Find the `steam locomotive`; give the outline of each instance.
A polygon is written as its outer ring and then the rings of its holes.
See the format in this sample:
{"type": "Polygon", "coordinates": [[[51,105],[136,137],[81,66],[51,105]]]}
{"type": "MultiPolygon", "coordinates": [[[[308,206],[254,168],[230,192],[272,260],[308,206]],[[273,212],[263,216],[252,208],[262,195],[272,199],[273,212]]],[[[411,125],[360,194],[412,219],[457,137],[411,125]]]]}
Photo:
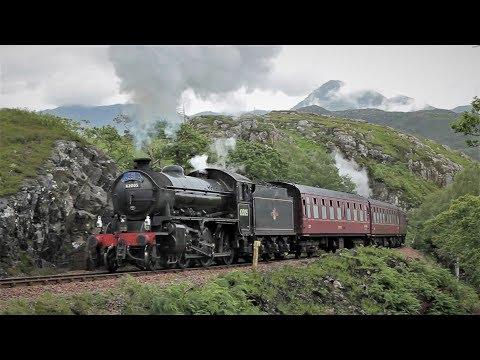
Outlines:
{"type": "Polygon", "coordinates": [[[340,248],[374,244],[391,247],[400,246],[404,243],[406,231],[406,213],[395,206],[357,195],[285,182],[254,183],[246,177],[230,171],[212,168],[192,172],[185,176],[183,167],[176,165],[167,166],[160,172],[152,171],[148,157],[134,160],[134,168],[121,174],[114,182],[110,191],[114,212],[107,225],[99,216],[94,233],[87,240],[87,269],[106,267],[111,273],[124,266],[130,265],[149,270],[163,267],[177,267],[184,268],[197,264],[209,266],[216,262],[228,265],[240,259],[251,262],[254,240],[261,241],[260,254],[263,259],[281,259],[293,254],[297,258],[303,255],[312,256],[320,249],[335,251],[340,248]]]}

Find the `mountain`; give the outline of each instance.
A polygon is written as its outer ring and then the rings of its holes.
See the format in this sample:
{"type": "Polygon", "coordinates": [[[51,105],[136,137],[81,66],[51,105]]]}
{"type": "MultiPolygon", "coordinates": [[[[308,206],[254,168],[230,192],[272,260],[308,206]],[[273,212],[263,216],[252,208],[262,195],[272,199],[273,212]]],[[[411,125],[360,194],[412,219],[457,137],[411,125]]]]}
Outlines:
{"type": "MultiPolygon", "coordinates": [[[[416,107],[415,99],[402,95],[400,95],[388,98],[376,91],[372,90],[344,91],[345,83],[338,80],[330,80],[312,92],[302,101],[291,109],[294,110],[308,106],[316,105],[332,111],[337,111],[351,109],[374,108],[379,108],[385,110],[401,110],[408,111],[416,107]]],[[[428,104],[424,108],[431,108],[428,104]]]]}
{"type": "Polygon", "coordinates": [[[454,120],[458,118],[458,114],[450,110],[439,109],[414,111],[410,112],[391,112],[378,109],[355,109],[339,111],[329,111],[321,107],[314,105],[297,109],[299,112],[333,116],[338,117],[352,119],[360,119],[371,123],[389,126],[414,135],[419,135],[425,138],[432,139],[453,149],[461,151],[475,159],[480,160],[480,152],[476,149],[466,146],[464,136],[456,133],[451,129],[450,125],[454,120]]]}
{"type": "Polygon", "coordinates": [[[112,104],[114,105],[100,106],[92,106],[76,105],[62,106],[52,109],[40,111],[40,113],[50,114],[79,121],[88,120],[91,126],[100,127],[108,124],[113,125],[112,121],[118,114],[129,114],[134,112],[135,108],[135,104],[112,104]]]}
{"type": "Polygon", "coordinates": [[[450,110],[456,113],[461,113],[470,111],[472,108],[472,106],[470,105],[466,105],[462,106],[458,106],[450,110]]]}

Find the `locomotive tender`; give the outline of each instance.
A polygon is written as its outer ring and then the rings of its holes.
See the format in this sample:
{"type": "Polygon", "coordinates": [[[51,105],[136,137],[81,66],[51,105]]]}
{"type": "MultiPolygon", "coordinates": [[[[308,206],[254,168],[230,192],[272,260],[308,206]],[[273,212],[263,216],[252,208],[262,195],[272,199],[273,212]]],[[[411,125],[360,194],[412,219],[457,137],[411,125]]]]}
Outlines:
{"type": "Polygon", "coordinates": [[[92,234],[87,240],[87,266],[90,270],[103,265],[112,272],[125,265],[131,264],[143,269],[153,270],[158,267],[187,267],[197,262],[206,267],[216,262],[229,265],[241,258],[251,262],[254,240],[261,240],[260,254],[264,260],[285,258],[288,254],[313,256],[319,248],[330,251],[345,247],[349,248],[359,244],[368,245],[373,244],[392,247],[403,245],[406,232],[406,213],[392,205],[357,195],[285,182],[254,183],[242,175],[229,171],[211,168],[184,174],[183,168],[177,165],[166,166],[161,172],[154,172],[149,165],[150,159],[144,158],[134,160],[134,169],[123,173],[113,183],[110,193],[112,198],[114,213],[110,222],[105,227],[100,217],[97,222],[96,234],[92,234]]]}

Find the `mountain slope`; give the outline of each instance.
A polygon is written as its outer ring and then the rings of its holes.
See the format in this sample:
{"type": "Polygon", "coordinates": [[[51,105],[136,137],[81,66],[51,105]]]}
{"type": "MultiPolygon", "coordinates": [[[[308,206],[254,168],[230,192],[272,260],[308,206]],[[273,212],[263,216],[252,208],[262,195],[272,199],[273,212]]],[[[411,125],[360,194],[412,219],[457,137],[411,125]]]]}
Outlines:
{"type": "Polygon", "coordinates": [[[311,113],[321,115],[327,115],[355,119],[359,119],[367,121],[371,123],[390,126],[405,132],[431,139],[448,146],[453,149],[461,151],[474,158],[480,161],[480,153],[477,149],[469,148],[465,143],[465,136],[454,133],[450,125],[459,115],[453,111],[440,109],[426,110],[422,110],[410,112],[391,112],[378,109],[358,109],[339,111],[329,111],[318,106],[313,105],[298,109],[299,112],[311,113]]]}
{"type": "Polygon", "coordinates": [[[134,104],[112,104],[114,105],[100,106],[89,106],[77,105],[63,106],[52,109],[43,110],[39,113],[49,114],[78,121],[87,120],[91,126],[100,127],[108,124],[113,125],[112,121],[117,115],[133,113],[135,106],[134,104]]]}
{"type": "Polygon", "coordinates": [[[304,183],[310,185],[338,189],[348,187],[348,183],[341,179],[336,171],[332,170],[326,156],[333,156],[337,150],[347,159],[354,161],[368,173],[368,182],[374,198],[398,204],[403,207],[408,208],[417,206],[425,195],[450,183],[454,175],[464,167],[473,164],[471,160],[462,154],[451,150],[433,141],[420,139],[397,131],[393,128],[336,117],[304,113],[293,111],[273,111],[263,116],[235,119],[226,117],[206,116],[193,118],[190,123],[211,139],[237,137],[237,147],[229,156],[227,163],[239,171],[255,179],[270,180],[270,176],[289,181],[304,183]]]}
{"type": "Polygon", "coordinates": [[[450,110],[458,114],[465,112],[471,111],[472,107],[471,105],[466,105],[462,106],[458,106],[450,110]]]}

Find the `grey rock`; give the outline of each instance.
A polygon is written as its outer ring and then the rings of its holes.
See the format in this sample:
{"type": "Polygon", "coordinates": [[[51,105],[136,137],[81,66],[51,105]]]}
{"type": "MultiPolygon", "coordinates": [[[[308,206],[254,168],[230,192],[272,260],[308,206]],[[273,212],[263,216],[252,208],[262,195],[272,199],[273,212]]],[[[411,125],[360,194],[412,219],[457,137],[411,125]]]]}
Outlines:
{"type": "Polygon", "coordinates": [[[26,251],[31,262],[40,267],[49,266],[67,268],[72,268],[76,257],[82,257],[84,253],[84,238],[88,235],[92,223],[98,215],[105,217],[110,215],[112,209],[107,196],[108,189],[119,173],[118,169],[113,160],[109,159],[104,153],[90,146],[85,146],[73,141],[57,141],[52,154],[40,170],[37,177],[26,179],[17,193],[0,199],[0,276],[6,276],[6,268],[14,268],[21,260],[21,250],[26,251]]]}

